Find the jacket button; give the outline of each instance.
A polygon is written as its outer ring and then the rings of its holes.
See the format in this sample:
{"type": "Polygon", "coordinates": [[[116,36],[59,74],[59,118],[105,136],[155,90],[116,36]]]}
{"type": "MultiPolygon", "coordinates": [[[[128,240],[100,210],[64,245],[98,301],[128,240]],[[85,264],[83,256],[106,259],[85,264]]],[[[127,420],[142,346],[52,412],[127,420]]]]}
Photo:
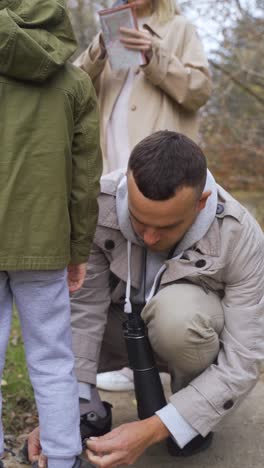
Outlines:
{"type": "Polygon", "coordinates": [[[132,111],[134,111],[138,108],[137,107],[136,105],[132,105],[131,108],[132,111]]]}
{"type": "Polygon", "coordinates": [[[224,206],[222,204],[218,203],[217,205],[216,214],[219,215],[223,213],[224,211],[224,206]]]}
{"type": "Polygon", "coordinates": [[[234,404],[233,400],[231,399],[229,400],[228,400],[224,403],[223,408],[226,410],[228,410],[232,408],[234,404]]]}
{"type": "Polygon", "coordinates": [[[206,265],[206,261],[202,259],[198,260],[195,264],[195,265],[197,268],[201,268],[205,266],[206,265]]]}
{"type": "Polygon", "coordinates": [[[104,245],[107,250],[111,250],[114,249],[115,245],[115,242],[113,240],[109,239],[110,240],[106,240],[104,245]]]}

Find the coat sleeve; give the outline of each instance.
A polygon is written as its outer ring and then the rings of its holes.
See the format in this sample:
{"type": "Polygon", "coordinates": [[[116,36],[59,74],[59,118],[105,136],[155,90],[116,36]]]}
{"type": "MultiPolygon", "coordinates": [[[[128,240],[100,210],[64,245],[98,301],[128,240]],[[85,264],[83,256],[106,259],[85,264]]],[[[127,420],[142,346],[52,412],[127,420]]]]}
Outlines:
{"type": "Polygon", "coordinates": [[[80,68],[87,73],[90,77],[92,81],[98,95],[100,88],[100,76],[104,68],[107,61],[107,56],[103,59],[100,58],[100,32],[94,39],[87,49],[75,60],[74,65],[80,68]]]}
{"type": "MultiPolygon", "coordinates": [[[[225,325],[220,337],[221,347],[217,361],[191,382],[188,386],[172,396],[171,401],[184,418],[199,432],[205,436],[232,409],[238,406],[246,395],[255,385],[259,376],[261,362],[264,358],[264,237],[260,228],[254,224],[250,216],[246,214],[247,220],[243,221],[240,232],[236,232],[235,241],[230,247],[230,261],[225,270],[225,279],[226,285],[224,298],[222,303],[224,313],[225,325]]],[[[237,231],[237,227],[233,226],[233,230],[237,231]]]]}
{"type": "Polygon", "coordinates": [[[100,178],[102,170],[102,161],[99,138],[99,119],[96,95],[90,80],[84,73],[83,80],[80,84],[81,91],[78,104],[76,102],[76,114],[74,132],[72,144],[72,175],[69,208],[71,228],[71,263],[76,264],[82,263],[87,261],[96,226],[98,211],[97,197],[99,193],[100,185],[100,178]]]}
{"type": "Polygon", "coordinates": [[[201,41],[193,25],[186,23],[181,56],[177,56],[173,51],[173,43],[171,49],[166,48],[158,38],[153,37],[153,55],[151,61],[147,66],[143,66],[142,69],[147,79],[166,93],[179,104],[189,111],[197,111],[200,107],[206,103],[211,93],[211,81],[208,68],[208,64],[201,41]]]}
{"type": "Polygon", "coordinates": [[[73,342],[73,350],[75,357],[75,372],[79,381],[95,384],[101,346],[104,332],[107,320],[108,310],[111,302],[109,281],[110,271],[109,262],[104,253],[96,244],[93,244],[89,258],[86,278],[83,286],[80,291],[73,295],[71,299],[71,311],[73,342]]]}

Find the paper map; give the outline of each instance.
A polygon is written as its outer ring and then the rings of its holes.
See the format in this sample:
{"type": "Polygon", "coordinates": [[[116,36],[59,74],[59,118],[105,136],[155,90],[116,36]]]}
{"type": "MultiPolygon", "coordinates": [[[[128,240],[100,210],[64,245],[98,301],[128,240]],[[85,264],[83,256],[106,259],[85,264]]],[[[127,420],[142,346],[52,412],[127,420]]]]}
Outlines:
{"type": "Polygon", "coordinates": [[[127,8],[114,11],[108,10],[108,12],[100,15],[100,19],[101,23],[103,36],[111,67],[114,70],[123,69],[127,69],[131,67],[136,67],[145,63],[141,53],[136,51],[131,51],[125,48],[120,41],[120,27],[124,27],[132,29],[136,29],[136,24],[131,8],[127,8]]]}

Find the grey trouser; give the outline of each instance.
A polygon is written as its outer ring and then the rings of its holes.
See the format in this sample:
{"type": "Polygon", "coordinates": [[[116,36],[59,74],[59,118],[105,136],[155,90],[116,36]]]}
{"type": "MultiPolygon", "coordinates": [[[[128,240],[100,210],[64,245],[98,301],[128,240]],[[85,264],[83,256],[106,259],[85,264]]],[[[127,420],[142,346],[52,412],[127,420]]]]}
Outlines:
{"type": "MultiPolygon", "coordinates": [[[[160,370],[168,370],[172,377],[172,388],[174,392],[186,385],[195,377],[215,361],[219,351],[219,336],[224,324],[224,318],[220,298],[214,293],[204,291],[201,287],[188,283],[177,283],[165,287],[152,299],[142,312],[142,317],[147,325],[150,341],[155,352],[160,370]]],[[[122,330],[122,324],[126,317],[120,307],[112,305],[109,310],[106,328],[104,333],[98,368],[98,372],[121,369],[119,368],[128,365],[126,350],[122,330]]],[[[76,359],[76,371],[78,380],[95,383],[96,363],[88,359],[83,356],[76,359]]],[[[86,320],[89,308],[81,308],[79,318],[74,320],[74,325],[80,326],[82,319],[82,314],[86,314],[86,320]]]]}
{"type": "MultiPolygon", "coordinates": [[[[81,452],[79,423],[78,386],[73,372],[74,360],[71,348],[70,304],[65,269],[56,271],[26,271],[8,272],[0,271],[0,377],[3,371],[5,354],[9,336],[12,317],[13,299],[16,304],[21,324],[29,373],[35,396],[38,409],[40,424],[40,436],[43,453],[48,456],[48,468],[71,468],[76,455],[81,452]]],[[[2,427],[0,427],[0,451],[3,452],[3,434],[2,427]]]]}

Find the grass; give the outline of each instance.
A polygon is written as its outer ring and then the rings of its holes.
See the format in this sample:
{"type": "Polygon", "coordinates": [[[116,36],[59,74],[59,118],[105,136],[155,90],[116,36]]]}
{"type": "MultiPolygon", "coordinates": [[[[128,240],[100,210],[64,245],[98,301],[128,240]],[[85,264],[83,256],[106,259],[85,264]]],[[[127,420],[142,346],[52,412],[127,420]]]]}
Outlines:
{"type": "Polygon", "coordinates": [[[3,422],[6,434],[20,434],[29,431],[36,423],[36,412],[33,391],[28,376],[26,364],[22,337],[21,336],[18,314],[14,313],[13,324],[7,352],[5,368],[2,380],[3,406],[3,422]]]}

